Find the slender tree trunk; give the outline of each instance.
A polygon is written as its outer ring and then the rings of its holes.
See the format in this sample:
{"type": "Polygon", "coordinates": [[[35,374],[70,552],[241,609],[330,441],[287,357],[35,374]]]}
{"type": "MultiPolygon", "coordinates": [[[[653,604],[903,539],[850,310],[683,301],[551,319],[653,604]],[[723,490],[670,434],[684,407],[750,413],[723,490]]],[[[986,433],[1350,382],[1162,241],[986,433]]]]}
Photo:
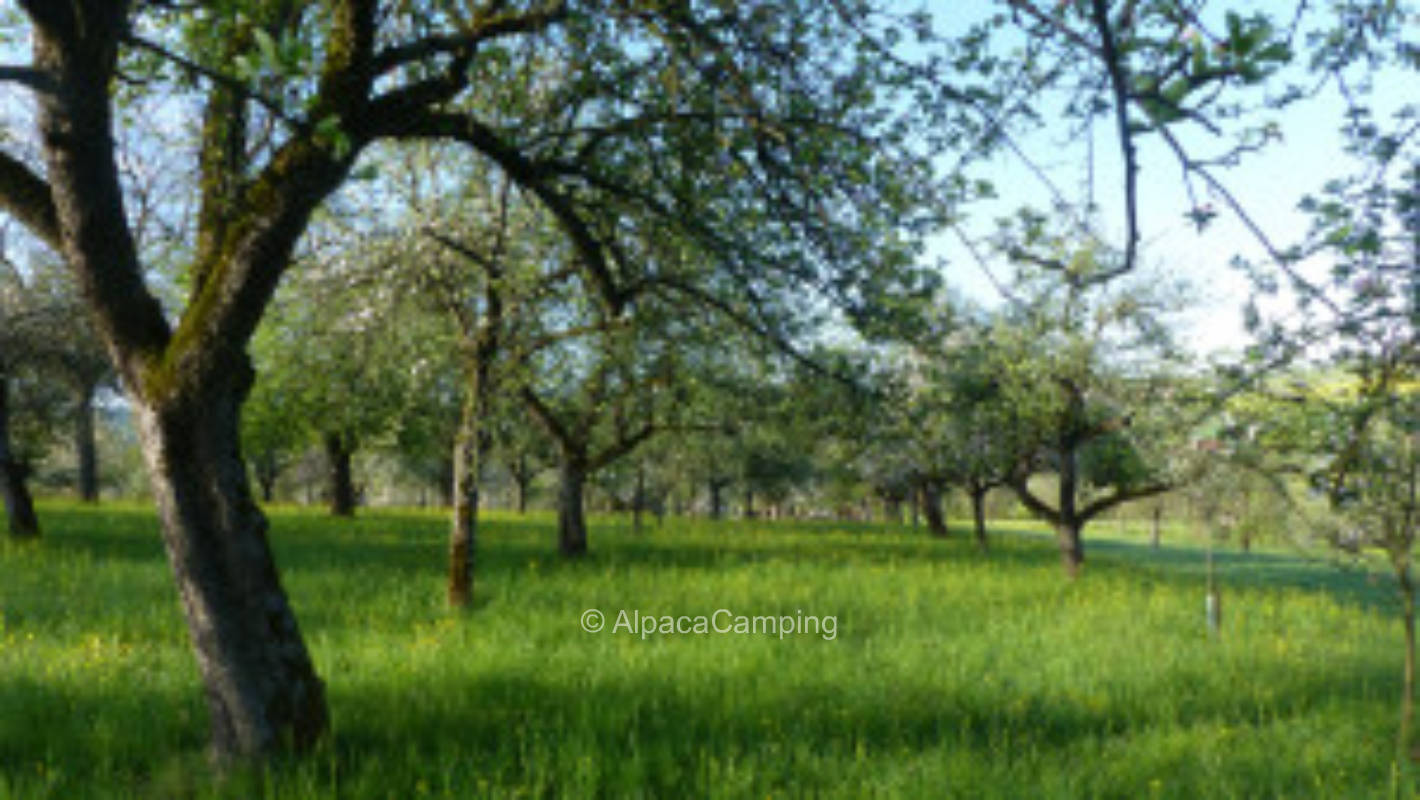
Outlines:
{"type": "Polygon", "coordinates": [[[754,505],[754,493],[753,489],[750,485],[746,484],[744,495],[744,508],[743,515],[745,519],[754,519],[757,515],[754,505]]]}
{"type": "Polygon", "coordinates": [[[1077,577],[1083,565],[1085,558],[1081,533],[1082,523],[1072,517],[1057,522],[1055,526],[1062,563],[1068,577],[1073,578],[1077,577]]]}
{"type": "Polygon", "coordinates": [[[583,556],[587,550],[587,532],[584,513],[584,488],[586,477],[585,467],[573,459],[564,459],[560,469],[559,504],[559,549],[564,556],[573,558],[583,556]]]}
{"type": "Polygon", "coordinates": [[[355,515],[356,495],[353,483],[351,466],[353,448],[348,446],[343,436],[337,433],[325,433],[324,438],[324,445],[327,457],[327,463],[330,498],[330,513],[335,516],[348,517],[355,515]]]}
{"type": "Polygon", "coordinates": [[[989,547],[986,524],[986,514],[985,501],[989,489],[975,488],[970,491],[970,499],[972,507],[975,539],[979,549],[983,552],[989,551],[989,547]]]}
{"type": "Polygon", "coordinates": [[[1404,629],[1404,648],[1403,679],[1399,729],[1397,736],[1397,747],[1400,759],[1410,759],[1414,753],[1412,746],[1416,668],[1415,588],[1412,579],[1409,565],[1405,564],[1397,571],[1402,602],[1402,618],[1404,629]]]}
{"type": "Polygon", "coordinates": [[[267,539],[267,521],[251,497],[246,468],[239,451],[239,408],[250,382],[249,367],[243,379],[230,379],[202,394],[156,407],[141,399],[136,401],[139,430],[162,524],[164,544],[176,579],[190,635],[204,683],[211,720],[213,752],[222,759],[262,756],[284,748],[307,749],[327,729],[327,713],[323,687],[315,671],[275,568],[267,539]]]}
{"type": "Polygon", "coordinates": [[[923,509],[928,524],[929,534],[936,538],[946,538],[950,535],[943,511],[941,492],[938,486],[929,482],[922,485],[923,509]]]}
{"type": "Polygon", "coordinates": [[[1161,519],[1163,511],[1162,506],[1156,505],[1152,513],[1151,536],[1151,545],[1153,549],[1159,549],[1161,541],[1161,519]]]}
{"type": "Polygon", "coordinates": [[[633,500],[633,533],[639,536],[642,532],[642,514],[645,501],[645,471],[644,464],[638,463],[636,469],[636,479],[633,500]]]}
{"type": "Polygon", "coordinates": [[[532,476],[527,466],[526,455],[520,453],[518,457],[517,471],[514,476],[517,494],[516,501],[519,515],[526,515],[528,498],[532,476]]]}
{"type": "Polygon", "coordinates": [[[723,483],[713,478],[709,481],[709,515],[712,520],[718,520],[722,518],[723,514],[723,508],[722,493],[723,483]]]}
{"type": "Polygon", "coordinates": [[[1077,516],[1078,465],[1073,441],[1063,439],[1058,451],[1061,455],[1059,471],[1059,511],[1056,526],[1057,537],[1063,566],[1068,577],[1073,579],[1078,576],[1084,561],[1084,553],[1081,531],[1084,521],[1077,516]]]}
{"type": "Polygon", "coordinates": [[[910,489],[908,501],[910,506],[911,526],[915,530],[919,528],[920,522],[921,490],[920,486],[910,489]]]}
{"type": "Polygon", "coordinates": [[[903,523],[902,503],[900,499],[896,497],[889,497],[884,499],[884,517],[886,521],[899,525],[903,523]]]}
{"type": "Polygon", "coordinates": [[[93,400],[95,389],[90,385],[81,388],[77,395],[77,404],[75,426],[75,447],[77,459],[78,483],[77,489],[80,499],[87,503],[96,503],[99,499],[99,494],[93,400]]]}
{"type": "Polygon", "coordinates": [[[39,538],[40,528],[27,483],[29,467],[16,457],[10,441],[9,424],[9,378],[5,365],[0,362],[0,491],[5,507],[9,535],[15,540],[39,538]]]}
{"type": "Polygon", "coordinates": [[[452,458],[441,458],[438,468],[438,495],[442,506],[450,509],[454,507],[457,493],[456,484],[457,480],[456,467],[458,460],[458,448],[456,443],[453,449],[454,454],[452,458]]]}
{"type": "Polygon", "coordinates": [[[452,483],[452,527],[449,546],[449,568],[447,592],[448,604],[454,607],[467,607],[472,601],[479,491],[477,481],[478,468],[477,421],[474,414],[465,409],[454,447],[454,477],[452,483]]]}
{"type": "Polygon", "coordinates": [[[256,475],[262,498],[263,503],[271,503],[274,498],[274,487],[278,476],[275,470],[260,465],[256,471],[256,475]]]}

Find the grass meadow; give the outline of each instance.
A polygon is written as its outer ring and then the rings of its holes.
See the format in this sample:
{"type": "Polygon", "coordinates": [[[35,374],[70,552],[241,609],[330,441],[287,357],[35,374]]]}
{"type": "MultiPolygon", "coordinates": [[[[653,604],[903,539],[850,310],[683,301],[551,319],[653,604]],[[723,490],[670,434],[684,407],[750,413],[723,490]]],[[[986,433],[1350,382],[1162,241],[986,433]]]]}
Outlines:
{"type": "Polygon", "coordinates": [[[903,527],[814,523],[717,523],[672,520],[634,536],[623,520],[593,518],[591,557],[574,564],[556,558],[552,517],[489,514],[482,529],[474,610],[453,614],[441,604],[446,520],[435,513],[369,511],[351,522],[296,508],[272,511],[273,539],[286,584],[328,690],[333,732],[315,754],[264,770],[213,778],[204,761],[205,717],[196,673],[151,510],[140,506],[48,504],[41,509],[47,537],[37,546],[0,545],[0,798],[377,797],[1120,797],[1409,797],[1420,783],[1393,755],[1400,676],[1400,629],[1387,584],[1278,552],[1219,555],[1224,617],[1220,637],[1205,630],[1202,550],[1178,544],[1157,550],[1101,524],[1081,581],[1065,581],[1048,538],[998,526],[990,555],[977,554],[962,530],[946,542],[903,527]],[[611,630],[622,609],[658,615],[797,614],[837,617],[836,635],[652,634],[611,630]],[[588,608],[604,612],[608,626],[597,635],[580,627],[588,608]]]}

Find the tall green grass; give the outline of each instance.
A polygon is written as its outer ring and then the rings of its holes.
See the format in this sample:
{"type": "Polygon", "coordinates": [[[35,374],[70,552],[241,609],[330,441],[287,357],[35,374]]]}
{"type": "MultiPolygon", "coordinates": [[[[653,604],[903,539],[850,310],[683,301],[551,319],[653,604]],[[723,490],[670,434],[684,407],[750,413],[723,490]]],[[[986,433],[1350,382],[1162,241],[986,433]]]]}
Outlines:
{"type": "Polygon", "coordinates": [[[205,710],[153,517],[146,508],[44,506],[45,540],[36,547],[0,546],[0,797],[760,797],[1379,797],[1416,792],[1410,768],[1395,763],[1393,740],[1399,684],[1399,628],[1385,586],[1276,553],[1219,559],[1225,590],[1223,635],[1210,638],[1204,625],[1201,551],[1183,546],[1154,551],[1133,541],[1093,542],[1083,579],[1065,582],[1047,537],[1000,534],[984,557],[962,535],[942,543],[905,529],[821,524],[668,522],[637,537],[618,519],[594,523],[591,556],[577,564],[556,557],[551,518],[491,515],[482,530],[476,608],[455,614],[442,607],[445,520],[434,514],[370,512],[351,522],[295,509],[273,511],[273,537],[283,575],[328,689],[334,730],[316,754],[256,773],[212,777],[204,762],[205,710]],[[838,635],[641,635],[611,631],[619,610],[694,616],[723,608],[740,615],[835,615],[838,635]],[[608,616],[602,633],[585,633],[579,619],[591,607],[608,616]]]}

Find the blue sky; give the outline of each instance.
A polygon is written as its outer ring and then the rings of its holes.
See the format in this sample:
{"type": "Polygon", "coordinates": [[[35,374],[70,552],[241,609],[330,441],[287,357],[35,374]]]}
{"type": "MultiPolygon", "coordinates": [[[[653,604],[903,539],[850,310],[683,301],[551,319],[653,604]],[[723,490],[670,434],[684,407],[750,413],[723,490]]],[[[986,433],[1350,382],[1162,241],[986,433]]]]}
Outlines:
{"type": "MultiPolygon", "coordinates": [[[[1266,250],[1249,231],[1198,183],[1198,198],[1218,209],[1220,216],[1200,234],[1185,216],[1191,205],[1177,162],[1157,138],[1142,137],[1140,143],[1139,217],[1142,239],[1141,262],[1154,271],[1189,279],[1200,297],[1196,308],[1183,320],[1187,342],[1198,353],[1240,348],[1247,342],[1240,311],[1250,292],[1247,279],[1229,265],[1236,255],[1258,262],[1266,261],[1266,250]]],[[[1296,206],[1305,194],[1317,192],[1327,180],[1344,176],[1357,167],[1342,150],[1345,103],[1333,84],[1314,97],[1283,111],[1263,114],[1280,125],[1281,139],[1236,166],[1216,173],[1275,245],[1282,248],[1302,241],[1310,221],[1296,206]]],[[[1045,209],[1050,199],[1039,179],[1015,156],[1004,152],[978,173],[996,183],[1000,199],[969,209],[968,229],[974,237],[990,232],[994,220],[1027,203],[1045,209]]],[[[1086,149],[1081,143],[1067,144],[1057,126],[1019,139],[1018,143],[1072,201],[1085,197],[1086,149]]],[[[1121,160],[1113,126],[1105,119],[1095,124],[1094,196],[1111,243],[1123,243],[1121,160]]],[[[947,282],[967,296],[990,306],[1001,300],[979,265],[951,234],[935,240],[928,256],[948,259],[947,282]]],[[[1406,89],[1413,95],[1414,75],[1390,72],[1377,75],[1371,100],[1380,120],[1407,101],[1406,89]]],[[[1292,3],[1210,3],[1211,11],[1265,9],[1289,15],[1292,3]]],[[[1221,143],[1195,127],[1178,131],[1186,145],[1204,153],[1221,143]]],[[[986,13],[998,6],[981,0],[951,5],[942,19],[961,19],[970,9],[986,13]]],[[[1318,79],[1305,73],[1298,64],[1281,78],[1314,84],[1318,79]]],[[[1007,264],[991,263],[999,279],[1010,275],[1007,264]]],[[[1274,313],[1285,313],[1286,300],[1269,306],[1274,313]]],[[[1325,263],[1306,264],[1309,273],[1326,269],[1325,263]]],[[[1061,101],[1045,97],[1044,108],[1061,101]]]]}

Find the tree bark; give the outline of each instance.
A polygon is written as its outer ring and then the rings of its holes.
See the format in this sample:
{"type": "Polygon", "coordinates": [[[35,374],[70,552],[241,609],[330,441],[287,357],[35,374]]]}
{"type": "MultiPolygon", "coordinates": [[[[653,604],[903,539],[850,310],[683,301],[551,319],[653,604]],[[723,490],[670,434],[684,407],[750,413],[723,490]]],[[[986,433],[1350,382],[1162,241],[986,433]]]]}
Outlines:
{"type": "Polygon", "coordinates": [[[327,715],[323,686],[315,671],[275,568],[267,539],[267,522],[250,495],[246,468],[239,451],[239,407],[250,381],[249,368],[242,380],[230,380],[201,396],[157,406],[140,398],[136,403],[141,440],[162,522],[164,544],[177,582],[210,713],[213,752],[221,758],[256,757],[287,748],[306,749],[327,729],[327,715]]]}
{"type": "Polygon", "coordinates": [[[323,438],[327,459],[329,499],[330,512],[333,516],[348,517],[355,515],[356,495],[354,487],[351,468],[353,448],[348,445],[345,438],[338,433],[328,432],[323,438]]]}
{"type": "Polygon", "coordinates": [[[1083,523],[1079,520],[1072,518],[1059,521],[1055,526],[1062,564],[1068,577],[1072,579],[1078,577],[1085,559],[1081,530],[1083,523]]]}
{"type": "Polygon", "coordinates": [[[255,458],[254,472],[261,494],[262,502],[269,504],[274,500],[274,493],[275,485],[279,476],[279,470],[276,466],[274,457],[268,455],[255,458]]]}
{"type": "Polygon", "coordinates": [[[40,528],[27,483],[29,467],[15,456],[10,439],[9,426],[9,376],[5,365],[0,361],[0,493],[3,497],[7,519],[8,532],[11,538],[18,540],[34,539],[40,537],[40,528]]]}
{"type": "Polygon", "coordinates": [[[724,483],[712,477],[709,482],[709,515],[711,520],[718,520],[722,518],[723,514],[723,505],[722,492],[724,483]]]}
{"type": "Polygon", "coordinates": [[[1055,527],[1063,566],[1068,577],[1072,579],[1077,578],[1084,561],[1084,554],[1081,530],[1085,522],[1077,513],[1078,465],[1074,440],[1063,436],[1058,451],[1060,457],[1058,499],[1058,513],[1055,527]]]}
{"type": "Polygon", "coordinates": [[[646,489],[645,482],[645,469],[644,464],[638,463],[636,469],[636,476],[633,500],[633,533],[639,536],[642,532],[642,517],[645,500],[646,489]]]}
{"type": "Polygon", "coordinates": [[[533,476],[532,472],[528,467],[526,454],[520,453],[517,458],[517,464],[513,476],[516,489],[516,500],[517,510],[520,515],[525,515],[527,511],[529,493],[533,476]]]}
{"type": "Polygon", "coordinates": [[[950,535],[943,511],[941,492],[939,487],[929,482],[922,486],[923,509],[928,524],[929,534],[936,538],[946,538],[950,535]]]}
{"type": "Polygon", "coordinates": [[[970,499],[972,507],[975,539],[979,549],[983,552],[989,551],[989,547],[986,524],[986,517],[985,500],[989,489],[981,488],[975,488],[970,491],[970,499]]]}
{"type": "Polygon", "coordinates": [[[437,490],[441,505],[447,508],[453,508],[455,503],[456,489],[456,472],[457,454],[453,458],[441,459],[438,468],[437,490]]]}
{"type": "Polygon", "coordinates": [[[1411,576],[1409,565],[1405,564],[1396,570],[1402,601],[1402,618],[1404,630],[1404,648],[1403,679],[1399,729],[1397,736],[1397,749],[1402,759],[1415,757],[1416,753],[1412,743],[1416,665],[1415,589],[1411,576]]]}
{"type": "Polygon", "coordinates": [[[571,558],[581,557],[587,553],[587,531],[584,513],[583,499],[586,476],[586,468],[572,459],[565,459],[560,467],[559,506],[559,548],[562,555],[571,558]]]}
{"type": "Polygon", "coordinates": [[[452,504],[452,527],[450,536],[447,599],[451,607],[467,607],[472,600],[479,490],[478,483],[480,451],[479,443],[482,405],[480,401],[485,384],[481,370],[475,366],[468,374],[465,398],[461,408],[459,426],[455,439],[453,458],[452,504]]]}
{"type": "Polygon", "coordinates": [[[77,459],[78,494],[82,501],[88,503],[97,503],[99,498],[98,474],[93,402],[95,389],[92,385],[81,387],[77,394],[77,404],[75,426],[75,447],[77,459]]]}
{"type": "Polygon", "coordinates": [[[455,443],[454,477],[452,483],[452,526],[449,548],[449,570],[447,592],[447,602],[454,607],[467,607],[472,601],[479,491],[477,482],[478,462],[477,434],[465,419],[455,443]]]}

